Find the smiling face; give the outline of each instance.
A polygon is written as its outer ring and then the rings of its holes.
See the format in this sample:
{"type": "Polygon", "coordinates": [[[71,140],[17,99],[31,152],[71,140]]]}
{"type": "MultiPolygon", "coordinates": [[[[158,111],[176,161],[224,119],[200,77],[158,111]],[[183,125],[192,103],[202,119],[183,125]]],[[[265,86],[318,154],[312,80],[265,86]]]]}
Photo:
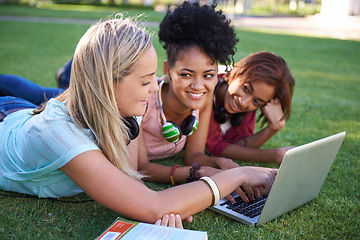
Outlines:
{"type": "Polygon", "coordinates": [[[274,98],[275,88],[264,81],[259,80],[255,81],[246,82],[235,79],[229,85],[225,95],[224,106],[227,112],[231,114],[243,112],[249,112],[254,111],[259,108],[263,106],[272,99],[274,98]]]}
{"type": "Polygon", "coordinates": [[[155,50],[152,45],[138,60],[131,73],[116,83],[115,84],[115,92],[117,104],[120,112],[123,117],[138,116],[143,115],[145,112],[148,99],[152,93],[158,90],[158,85],[155,76],[157,65],[157,56],[155,50]]]}
{"type": "Polygon", "coordinates": [[[217,70],[218,66],[217,62],[212,60],[207,54],[202,51],[196,46],[184,52],[181,56],[170,69],[166,61],[164,64],[164,73],[171,76],[170,89],[179,103],[185,107],[183,108],[194,109],[199,109],[203,107],[212,96],[215,87],[217,83],[217,70]]]}

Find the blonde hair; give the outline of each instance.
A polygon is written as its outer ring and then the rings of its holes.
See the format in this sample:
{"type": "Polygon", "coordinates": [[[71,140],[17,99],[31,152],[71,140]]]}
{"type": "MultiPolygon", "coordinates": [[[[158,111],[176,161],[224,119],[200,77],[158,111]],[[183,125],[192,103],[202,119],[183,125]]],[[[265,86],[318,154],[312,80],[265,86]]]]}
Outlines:
{"type": "Polygon", "coordinates": [[[131,73],[139,57],[148,49],[152,46],[152,36],[143,29],[139,28],[131,19],[117,15],[117,18],[98,23],[91,27],[87,31],[80,40],[76,48],[73,59],[69,88],[58,99],[67,101],[68,110],[73,121],[80,127],[90,129],[100,149],[110,162],[127,174],[132,177],[140,179],[144,176],[133,169],[127,160],[129,156],[126,148],[128,137],[127,129],[117,105],[114,89],[114,84],[118,82],[131,73]]]}

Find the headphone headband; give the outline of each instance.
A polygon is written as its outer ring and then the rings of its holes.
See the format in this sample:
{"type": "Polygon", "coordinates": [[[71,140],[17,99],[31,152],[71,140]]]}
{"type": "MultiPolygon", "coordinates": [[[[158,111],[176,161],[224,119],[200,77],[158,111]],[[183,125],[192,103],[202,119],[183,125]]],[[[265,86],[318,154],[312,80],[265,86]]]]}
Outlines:
{"type": "Polygon", "coordinates": [[[161,81],[159,85],[159,91],[157,93],[157,98],[158,106],[160,109],[160,114],[164,123],[166,122],[166,120],[163,110],[163,104],[161,96],[162,87],[164,83],[164,81],[161,81]]]}
{"type": "Polygon", "coordinates": [[[214,117],[217,122],[221,124],[225,123],[227,120],[229,116],[228,112],[226,110],[223,105],[219,107],[217,106],[216,101],[216,97],[218,88],[222,85],[223,82],[227,83],[224,81],[222,81],[218,83],[215,88],[213,97],[213,101],[214,117]]]}

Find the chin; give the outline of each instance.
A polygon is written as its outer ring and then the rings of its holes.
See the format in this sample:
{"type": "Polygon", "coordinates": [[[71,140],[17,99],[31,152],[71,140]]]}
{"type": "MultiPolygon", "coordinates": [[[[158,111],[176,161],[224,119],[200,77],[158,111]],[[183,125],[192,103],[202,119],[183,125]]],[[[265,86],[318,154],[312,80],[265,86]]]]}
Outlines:
{"type": "Polygon", "coordinates": [[[143,116],[145,113],[145,109],[140,109],[142,110],[139,110],[128,112],[122,114],[122,117],[128,117],[139,116],[143,116]]]}
{"type": "Polygon", "coordinates": [[[146,108],[144,108],[138,111],[137,112],[137,113],[132,116],[143,116],[145,114],[146,110],[146,108]]]}

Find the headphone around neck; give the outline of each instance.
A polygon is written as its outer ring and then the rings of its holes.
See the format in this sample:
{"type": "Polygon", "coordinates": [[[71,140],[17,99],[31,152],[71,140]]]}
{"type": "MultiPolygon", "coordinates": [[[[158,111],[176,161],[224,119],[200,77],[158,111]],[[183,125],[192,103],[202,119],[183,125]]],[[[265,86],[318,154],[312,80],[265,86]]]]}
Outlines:
{"type": "Polygon", "coordinates": [[[131,142],[129,141],[136,139],[139,133],[139,125],[135,117],[125,117],[124,120],[125,125],[128,127],[127,131],[129,136],[129,140],[128,144],[131,142]]]}
{"type": "MultiPolygon", "coordinates": [[[[215,88],[213,97],[213,101],[214,117],[216,121],[217,122],[221,124],[225,123],[229,118],[229,114],[224,107],[224,106],[223,102],[220,106],[217,106],[216,101],[216,96],[218,88],[224,83],[227,84],[227,82],[225,81],[220,81],[215,88]]],[[[236,114],[231,114],[230,118],[230,122],[232,126],[238,126],[242,121],[246,113],[234,113],[236,114]]]]}
{"type": "Polygon", "coordinates": [[[166,140],[172,143],[174,143],[180,140],[183,134],[184,135],[189,136],[191,135],[197,130],[198,126],[198,121],[196,117],[195,116],[195,111],[193,110],[191,115],[187,116],[183,122],[182,123],[180,128],[176,123],[175,123],[171,121],[167,121],[164,114],[163,109],[163,105],[161,97],[161,92],[164,81],[162,81],[159,86],[159,90],[157,94],[158,106],[160,108],[160,112],[162,119],[164,123],[162,127],[162,134],[166,140]]]}

